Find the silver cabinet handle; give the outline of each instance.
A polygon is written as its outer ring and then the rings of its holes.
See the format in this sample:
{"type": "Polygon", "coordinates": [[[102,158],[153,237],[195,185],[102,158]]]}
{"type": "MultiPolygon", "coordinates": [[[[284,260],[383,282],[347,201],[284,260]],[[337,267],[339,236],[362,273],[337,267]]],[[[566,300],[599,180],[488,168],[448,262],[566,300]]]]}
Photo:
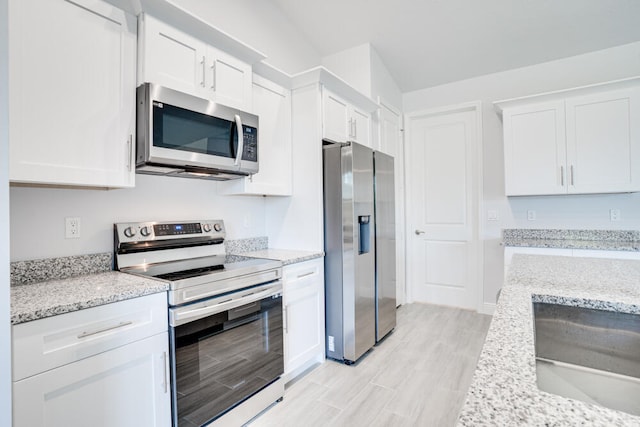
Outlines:
{"type": "Polygon", "coordinates": [[[310,272],[306,272],[308,273],[301,274],[297,276],[297,279],[300,279],[314,274],[315,272],[316,271],[312,271],[310,272]]]}
{"type": "Polygon", "coordinates": [[[128,149],[128,157],[127,168],[130,172],[132,168],[133,146],[132,135],[132,134],[130,134],[127,141],[128,149]]]}
{"type": "Polygon", "coordinates": [[[205,85],[205,73],[206,75],[205,68],[206,67],[205,60],[205,56],[202,56],[202,62],[201,60],[202,70],[202,74],[201,85],[204,89],[205,85]]]}
{"type": "Polygon", "coordinates": [[[113,330],[127,326],[133,324],[133,321],[127,321],[125,322],[120,322],[119,324],[110,326],[108,327],[93,331],[87,332],[88,331],[83,332],[77,336],[78,340],[86,337],[113,330]]]}
{"type": "Polygon", "coordinates": [[[239,166],[243,150],[244,143],[243,132],[242,124],[240,116],[236,114],[234,117],[237,129],[238,146],[238,150],[234,164],[234,165],[239,166]]]}
{"type": "Polygon", "coordinates": [[[574,182],[574,167],[572,164],[570,167],[570,185],[575,185],[574,182]]]}
{"type": "Polygon", "coordinates": [[[564,186],[564,166],[560,166],[561,182],[561,186],[564,186]]]}
{"type": "Polygon", "coordinates": [[[416,236],[417,235],[425,234],[425,231],[416,229],[415,232],[416,236]]]}
{"type": "Polygon", "coordinates": [[[211,67],[210,67],[212,71],[212,82],[211,89],[214,91],[216,91],[217,82],[216,75],[216,64],[215,59],[212,63],[211,67]]]}
{"type": "Polygon", "coordinates": [[[353,136],[356,140],[357,138],[357,122],[355,118],[353,120],[353,136]]]}
{"type": "Polygon", "coordinates": [[[288,306],[284,306],[283,309],[283,327],[284,333],[287,333],[288,331],[288,306]]]}
{"type": "Polygon", "coordinates": [[[168,391],[168,379],[167,370],[168,372],[167,353],[163,352],[162,358],[163,366],[163,383],[162,383],[164,390],[165,395],[168,391]]]}

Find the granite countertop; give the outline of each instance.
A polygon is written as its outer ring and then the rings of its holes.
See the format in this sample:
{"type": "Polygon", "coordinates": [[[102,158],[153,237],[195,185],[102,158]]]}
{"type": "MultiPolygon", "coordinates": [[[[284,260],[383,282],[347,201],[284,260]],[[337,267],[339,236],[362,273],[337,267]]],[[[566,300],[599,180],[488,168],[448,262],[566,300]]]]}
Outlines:
{"type": "Polygon", "coordinates": [[[163,282],[114,271],[110,271],[67,278],[20,285],[11,287],[11,324],[16,324],[101,305],[160,292],[164,292],[168,290],[167,284],[163,282]]]}
{"type": "Polygon", "coordinates": [[[322,257],[324,256],[324,252],[278,249],[265,249],[263,250],[259,250],[240,253],[240,255],[257,258],[264,258],[282,261],[283,265],[288,265],[322,257]]]}
{"type": "Polygon", "coordinates": [[[458,425],[466,426],[527,425],[553,426],[580,425],[601,426],[624,425],[640,425],[640,417],[540,391],[536,383],[532,304],[532,297],[538,301],[634,313],[640,313],[640,261],[564,257],[515,254],[504,286],[464,405],[458,419],[458,425]]]}
{"type": "Polygon", "coordinates": [[[528,247],[597,250],[624,251],[640,251],[640,231],[634,230],[568,230],[546,229],[504,229],[503,234],[503,244],[508,247],[528,247]]]}

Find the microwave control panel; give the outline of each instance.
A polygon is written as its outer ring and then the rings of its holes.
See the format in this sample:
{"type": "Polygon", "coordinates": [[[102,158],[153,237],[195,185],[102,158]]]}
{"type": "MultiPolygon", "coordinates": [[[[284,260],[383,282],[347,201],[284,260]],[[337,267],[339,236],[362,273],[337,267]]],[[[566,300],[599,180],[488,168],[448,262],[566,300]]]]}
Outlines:
{"type": "Polygon", "coordinates": [[[258,138],[258,132],[257,128],[249,126],[243,125],[243,149],[242,160],[257,162],[258,138]]]}

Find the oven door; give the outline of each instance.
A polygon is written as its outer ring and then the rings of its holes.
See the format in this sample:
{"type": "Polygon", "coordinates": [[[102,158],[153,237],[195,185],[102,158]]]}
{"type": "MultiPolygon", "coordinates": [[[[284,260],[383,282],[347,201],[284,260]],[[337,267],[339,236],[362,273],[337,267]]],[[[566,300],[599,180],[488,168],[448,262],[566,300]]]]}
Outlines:
{"type": "Polygon", "coordinates": [[[172,372],[172,409],[174,426],[202,426],[219,417],[278,379],[284,372],[283,343],[282,283],[280,280],[186,306],[170,309],[170,329],[172,372]]]}

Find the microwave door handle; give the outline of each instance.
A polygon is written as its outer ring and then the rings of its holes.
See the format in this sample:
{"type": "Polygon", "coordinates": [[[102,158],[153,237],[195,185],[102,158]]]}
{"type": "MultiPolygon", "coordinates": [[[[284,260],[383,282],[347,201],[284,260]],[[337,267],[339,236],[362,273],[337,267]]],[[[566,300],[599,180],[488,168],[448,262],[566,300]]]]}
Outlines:
{"type": "Polygon", "coordinates": [[[243,139],[243,129],[241,120],[240,116],[236,114],[234,118],[235,119],[236,127],[238,142],[238,149],[234,165],[239,166],[243,151],[244,140],[243,139]]]}

